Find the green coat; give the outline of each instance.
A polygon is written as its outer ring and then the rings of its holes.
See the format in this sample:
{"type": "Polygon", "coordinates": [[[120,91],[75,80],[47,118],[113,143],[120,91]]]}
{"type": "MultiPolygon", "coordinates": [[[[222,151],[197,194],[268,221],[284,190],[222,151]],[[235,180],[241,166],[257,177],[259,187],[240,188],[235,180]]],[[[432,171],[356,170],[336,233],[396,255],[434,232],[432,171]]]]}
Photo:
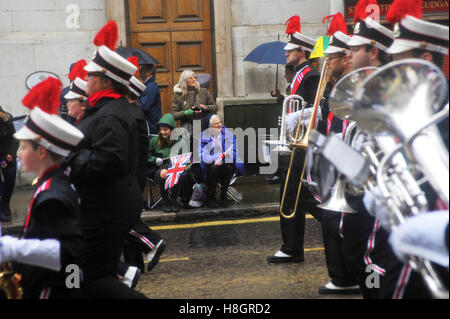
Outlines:
{"type": "Polygon", "coordinates": [[[218,108],[213,98],[207,89],[201,87],[199,92],[193,90],[189,90],[186,96],[182,97],[182,93],[181,89],[177,86],[175,86],[174,91],[172,105],[172,115],[174,116],[175,120],[180,121],[181,126],[186,123],[190,123],[194,119],[199,119],[203,118],[207,114],[203,114],[192,118],[188,118],[184,115],[184,111],[194,106],[205,105],[209,109],[209,113],[217,114],[218,108]]]}

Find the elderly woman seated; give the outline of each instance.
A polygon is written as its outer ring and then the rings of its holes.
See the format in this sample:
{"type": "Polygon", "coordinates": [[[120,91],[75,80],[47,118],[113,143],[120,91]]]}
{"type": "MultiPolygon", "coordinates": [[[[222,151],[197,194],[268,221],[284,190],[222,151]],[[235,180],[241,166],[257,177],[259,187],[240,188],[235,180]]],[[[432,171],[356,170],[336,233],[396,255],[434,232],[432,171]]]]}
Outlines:
{"type": "Polygon", "coordinates": [[[244,175],[245,171],[243,162],[239,159],[236,138],[232,133],[223,126],[220,117],[216,115],[212,115],[209,120],[209,129],[204,130],[199,142],[200,146],[199,150],[200,154],[202,174],[207,186],[207,199],[206,206],[210,208],[228,207],[227,195],[227,191],[231,180],[234,174],[240,175],[244,175]],[[221,186],[220,197],[220,202],[218,203],[215,197],[216,189],[219,182],[221,186]]]}

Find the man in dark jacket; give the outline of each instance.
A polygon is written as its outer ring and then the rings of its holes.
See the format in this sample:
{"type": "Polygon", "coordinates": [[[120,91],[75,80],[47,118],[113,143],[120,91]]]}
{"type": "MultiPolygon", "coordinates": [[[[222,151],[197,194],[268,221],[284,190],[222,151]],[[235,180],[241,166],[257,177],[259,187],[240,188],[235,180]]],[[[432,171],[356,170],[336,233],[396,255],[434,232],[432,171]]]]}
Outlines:
{"type": "Polygon", "coordinates": [[[14,139],[13,135],[15,132],[13,121],[13,116],[9,113],[5,112],[0,106],[0,175],[0,217],[1,221],[7,222],[11,221],[11,212],[9,204],[14,188],[16,176],[16,155],[18,148],[18,142],[14,139]]]}
{"type": "Polygon", "coordinates": [[[145,116],[147,121],[148,131],[148,135],[153,134],[157,135],[157,124],[162,115],[161,105],[160,90],[156,81],[156,66],[151,64],[145,64],[141,66],[140,75],[141,79],[143,79],[146,86],[146,89],[139,99],[140,105],[143,112],[145,116]]]}
{"type": "Polygon", "coordinates": [[[92,297],[111,298],[138,298],[143,296],[130,290],[116,279],[116,273],[125,240],[130,230],[137,223],[141,205],[141,196],[136,174],[138,163],[138,142],[136,121],[129,112],[129,102],[123,97],[128,94],[127,83],[137,69],[134,65],[106,47],[100,45],[92,62],[84,68],[88,73],[86,90],[89,106],[82,120],[77,123],[77,128],[83,132],[85,137],[68,159],[72,168],[71,177],[81,196],[82,226],[86,244],[81,262],[83,269],[85,289],[92,297]]]}

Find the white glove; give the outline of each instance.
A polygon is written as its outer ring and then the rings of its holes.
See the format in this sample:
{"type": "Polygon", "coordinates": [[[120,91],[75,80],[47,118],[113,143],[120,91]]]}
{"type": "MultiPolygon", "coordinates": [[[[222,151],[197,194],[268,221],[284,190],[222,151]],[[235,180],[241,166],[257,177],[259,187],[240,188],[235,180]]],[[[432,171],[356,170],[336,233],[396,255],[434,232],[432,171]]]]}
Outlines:
{"type": "Polygon", "coordinates": [[[159,168],[160,167],[163,165],[163,159],[161,158],[157,158],[156,160],[156,164],[159,168]]]}
{"type": "Polygon", "coordinates": [[[372,146],[372,143],[367,135],[363,134],[359,134],[356,139],[354,143],[354,149],[355,149],[359,152],[366,146],[372,146]]]}
{"type": "MultiPolygon", "coordinates": [[[[298,112],[291,113],[286,115],[286,129],[293,134],[294,134],[296,129],[297,129],[299,119],[300,119],[302,112],[302,111],[296,111],[298,112]]],[[[313,108],[308,108],[303,111],[302,126],[308,126],[311,117],[313,112],[313,108]]],[[[321,117],[321,110],[319,106],[317,114],[317,118],[321,117]]]]}
{"type": "Polygon", "coordinates": [[[44,240],[34,239],[20,239],[9,236],[0,237],[0,263],[10,261],[16,261],[20,263],[36,266],[56,271],[60,271],[61,267],[60,258],[60,242],[55,239],[48,239],[44,240]]]}
{"type": "Polygon", "coordinates": [[[449,266],[449,255],[446,244],[446,229],[449,223],[449,211],[440,211],[421,214],[407,219],[406,223],[400,226],[393,231],[389,239],[391,245],[395,254],[400,260],[407,261],[408,255],[412,255],[424,258],[448,268],[449,266]]]}
{"type": "Polygon", "coordinates": [[[388,231],[392,230],[391,229],[390,217],[391,213],[387,206],[386,206],[382,200],[381,193],[378,186],[369,191],[364,194],[363,201],[364,204],[369,213],[380,221],[382,227],[388,231]]]}

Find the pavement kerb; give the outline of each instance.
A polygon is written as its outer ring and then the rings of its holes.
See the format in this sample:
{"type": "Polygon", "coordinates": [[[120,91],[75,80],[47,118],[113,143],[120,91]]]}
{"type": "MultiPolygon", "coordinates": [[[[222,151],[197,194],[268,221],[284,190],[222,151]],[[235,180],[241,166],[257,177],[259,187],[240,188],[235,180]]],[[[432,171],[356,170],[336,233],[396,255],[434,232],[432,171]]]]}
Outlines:
{"type": "MultiPolygon", "coordinates": [[[[195,209],[181,210],[177,213],[166,213],[162,211],[142,211],[141,218],[148,226],[157,225],[161,225],[170,223],[189,222],[195,221],[197,222],[210,220],[220,218],[243,218],[263,216],[276,216],[279,211],[279,203],[264,203],[266,204],[243,205],[239,205],[231,206],[226,208],[212,209],[203,208],[195,209]]],[[[20,235],[23,227],[23,222],[19,222],[6,223],[2,223],[2,235],[20,235]]]]}

